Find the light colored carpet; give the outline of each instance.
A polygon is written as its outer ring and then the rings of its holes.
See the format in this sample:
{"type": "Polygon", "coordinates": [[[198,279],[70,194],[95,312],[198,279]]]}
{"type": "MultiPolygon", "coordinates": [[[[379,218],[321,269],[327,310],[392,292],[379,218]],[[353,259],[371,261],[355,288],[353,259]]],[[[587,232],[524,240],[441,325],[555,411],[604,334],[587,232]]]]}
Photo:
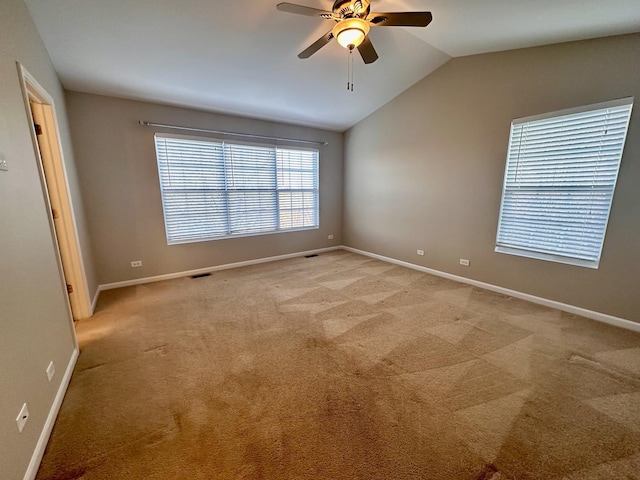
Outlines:
{"type": "Polygon", "coordinates": [[[300,258],[219,272],[202,279],[187,278],[103,292],[95,317],[77,324],[81,355],[37,478],[41,480],[172,479],[450,479],[458,480],[589,479],[640,479],[640,335],[491,292],[339,250],[311,258],[300,258]]]}

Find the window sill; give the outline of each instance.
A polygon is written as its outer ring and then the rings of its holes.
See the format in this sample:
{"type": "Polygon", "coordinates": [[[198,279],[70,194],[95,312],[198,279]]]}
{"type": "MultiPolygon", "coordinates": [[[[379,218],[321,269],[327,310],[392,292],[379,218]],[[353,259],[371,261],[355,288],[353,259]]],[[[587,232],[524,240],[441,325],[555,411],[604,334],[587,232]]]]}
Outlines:
{"type": "Polygon", "coordinates": [[[599,265],[599,261],[591,261],[543,253],[502,246],[496,246],[495,252],[535,259],[583,267],[594,269],[598,269],[599,265]]]}

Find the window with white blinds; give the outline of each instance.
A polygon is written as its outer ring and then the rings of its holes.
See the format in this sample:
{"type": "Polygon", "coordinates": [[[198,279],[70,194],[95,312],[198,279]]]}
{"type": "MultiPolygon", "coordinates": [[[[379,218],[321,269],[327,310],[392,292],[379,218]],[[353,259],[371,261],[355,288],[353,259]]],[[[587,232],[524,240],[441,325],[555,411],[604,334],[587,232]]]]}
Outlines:
{"type": "Polygon", "coordinates": [[[595,105],[512,121],[496,245],[496,251],[594,268],[598,268],[633,103],[632,97],[595,105]]]}
{"type": "Polygon", "coordinates": [[[155,142],[164,213],[167,242],[171,244],[211,240],[221,238],[317,228],[319,224],[318,197],[318,151],[226,142],[209,139],[156,134],[155,142]]]}

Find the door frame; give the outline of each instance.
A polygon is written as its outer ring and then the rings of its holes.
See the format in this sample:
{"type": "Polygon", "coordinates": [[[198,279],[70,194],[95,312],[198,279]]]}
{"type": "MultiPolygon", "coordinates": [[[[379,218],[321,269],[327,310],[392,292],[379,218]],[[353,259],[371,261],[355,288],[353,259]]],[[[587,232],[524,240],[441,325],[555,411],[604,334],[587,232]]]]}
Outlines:
{"type": "Polygon", "coordinates": [[[52,236],[58,255],[58,263],[63,285],[68,284],[73,285],[73,291],[67,295],[69,308],[73,319],[78,320],[90,317],[92,313],[92,305],[89,294],[84,264],[80,246],[72,200],[70,195],[55,107],[53,98],[21,64],[17,63],[26,111],[30,125],[30,131],[38,166],[45,202],[49,210],[48,215],[52,236]],[[41,126],[42,133],[37,135],[34,122],[41,126]],[[54,209],[58,215],[54,221],[53,214],[54,209]]]}

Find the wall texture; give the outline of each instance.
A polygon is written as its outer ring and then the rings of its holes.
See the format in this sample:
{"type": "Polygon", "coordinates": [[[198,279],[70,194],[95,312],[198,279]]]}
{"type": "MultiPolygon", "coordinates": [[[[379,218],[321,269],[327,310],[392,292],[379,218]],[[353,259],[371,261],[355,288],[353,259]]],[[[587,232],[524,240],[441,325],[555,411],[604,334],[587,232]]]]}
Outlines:
{"type": "Polygon", "coordinates": [[[72,199],[75,208],[89,282],[95,285],[89,248],[82,215],[83,208],[77,185],[66,115],[63,91],[23,0],[0,0],[0,153],[8,163],[8,171],[0,171],[0,275],[3,284],[0,290],[0,477],[8,479],[23,478],[75,347],[71,321],[48,218],[48,213],[30,132],[30,117],[25,110],[16,62],[20,62],[54,98],[72,199]],[[18,434],[15,420],[24,401],[28,403],[31,416],[23,432],[18,434]],[[52,359],[55,363],[57,371],[52,383],[48,383],[45,370],[52,359]]]}
{"type": "Polygon", "coordinates": [[[495,241],[511,119],[630,96],[640,103],[640,34],[616,37],[454,59],[348,131],[345,140],[345,181],[344,242],[348,246],[591,310],[640,322],[640,187],[640,113],[638,104],[632,117],[600,266],[596,270],[494,253],[495,241]],[[471,259],[470,267],[459,266],[459,258],[471,259]],[[416,256],[417,248],[425,250],[425,257],[416,256]]]}
{"type": "Polygon", "coordinates": [[[78,167],[96,259],[99,284],[105,284],[184,271],[332,246],[341,244],[342,210],[343,134],[339,133],[140,102],[72,92],[67,92],[67,102],[78,167]],[[308,140],[328,141],[330,145],[320,147],[320,229],[314,230],[167,246],[155,153],[154,136],[155,131],[179,133],[171,130],[139,126],[139,120],[193,127],[308,140]],[[132,269],[129,262],[141,259],[144,267],[132,269]],[[334,240],[328,240],[328,235],[334,235],[334,240]]]}

